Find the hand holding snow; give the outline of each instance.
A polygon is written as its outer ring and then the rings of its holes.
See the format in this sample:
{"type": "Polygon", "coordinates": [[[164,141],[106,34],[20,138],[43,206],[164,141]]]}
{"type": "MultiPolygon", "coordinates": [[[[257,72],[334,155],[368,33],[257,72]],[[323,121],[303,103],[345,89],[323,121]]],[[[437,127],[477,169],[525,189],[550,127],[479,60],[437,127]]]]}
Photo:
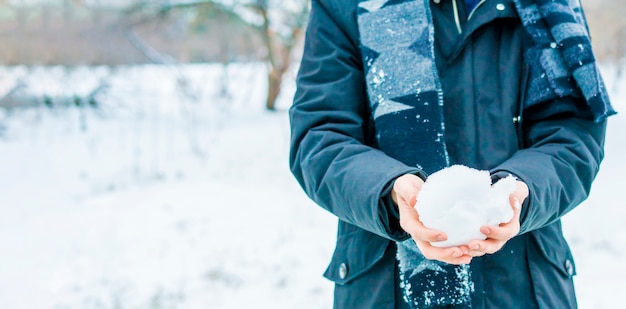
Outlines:
{"type": "Polygon", "coordinates": [[[483,240],[487,237],[479,231],[482,225],[496,226],[501,223],[509,222],[513,217],[514,213],[508,198],[516,190],[516,179],[512,176],[502,179],[492,186],[489,171],[481,171],[460,165],[455,165],[444,169],[429,176],[418,195],[417,203],[415,207],[423,224],[428,228],[442,231],[447,234],[448,240],[431,244],[437,247],[448,247],[468,244],[472,240],[477,239],[483,240]]]}

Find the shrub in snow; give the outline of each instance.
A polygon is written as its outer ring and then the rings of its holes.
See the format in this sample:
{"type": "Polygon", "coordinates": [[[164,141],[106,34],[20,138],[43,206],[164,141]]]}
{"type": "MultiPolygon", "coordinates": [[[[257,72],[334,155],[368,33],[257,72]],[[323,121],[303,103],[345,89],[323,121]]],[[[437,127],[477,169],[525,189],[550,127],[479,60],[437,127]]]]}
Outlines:
{"type": "Polygon", "coordinates": [[[484,225],[496,226],[501,223],[509,222],[512,218],[514,213],[509,201],[509,197],[514,191],[516,187],[516,179],[512,176],[502,179],[492,186],[489,172],[474,169],[460,165],[455,165],[444,169],[429,176],[418,195],[417,203],[415,207],[423,224],[429,228],[445,232],[449,239],[445,241],[432,243],[433,246],[442,247],[456,246],[466,244],[475,239],[486,239],[485,235],[480,232],[480,227],[484,225]]]}

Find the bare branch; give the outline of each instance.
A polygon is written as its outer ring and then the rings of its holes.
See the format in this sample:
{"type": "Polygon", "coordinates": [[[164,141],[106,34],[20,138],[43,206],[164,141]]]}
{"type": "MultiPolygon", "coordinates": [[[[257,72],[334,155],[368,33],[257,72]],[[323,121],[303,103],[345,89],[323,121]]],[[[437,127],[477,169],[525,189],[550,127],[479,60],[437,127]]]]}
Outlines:
{"type": "Polygon", "coordinates": [[[152,62],[157,64],[161,64],[174,65],[179,64],[178,60],[171,56],[160,52],[153,48],[142,40],[133,30],[128,30],[126,35],[130,43],[148,59],[152,62]]]}

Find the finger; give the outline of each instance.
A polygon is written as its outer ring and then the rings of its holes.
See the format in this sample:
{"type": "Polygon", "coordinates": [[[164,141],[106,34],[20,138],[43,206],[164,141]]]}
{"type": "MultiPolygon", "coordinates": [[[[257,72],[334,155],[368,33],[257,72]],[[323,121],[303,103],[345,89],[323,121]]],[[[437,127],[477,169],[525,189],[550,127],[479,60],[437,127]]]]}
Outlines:
{"type": "Polygon", "coordinates": [[[459,247],[455,247],[441,248],[432,246],[430,243],[421,241],[415,241],[418,247],[425,258],[432,260],[436,260],[445,262],[449,264],[461,265],[462,264],[467,264],[471,262],[472,257],[468,255],[469,251],[468,249],[463,250],[463,249],[459,247]]]}
{"type": "Polygon", "coordinates": [[[481,233],[489,238],[503,241],[507,241],[512,238],[516,236],[520,231],[520,227],[519,223],[513,222],[508,223],[498,226],[484,226],[480,228],[481,233]]]}
{"type": "Polygon", "coordinates": [[[398,205],[402,201],[408,202],[411,207],[415,204],[415,197],[417,193],[420,189],[423,182],[418,176],[411,174],[407,174],[402,176],[395,180],[393,187],[392,193],[392,197],[398,205]]]}
{"type": "Polygon", "coordinates": [[[447,240],[447,236],[444,232],[436,230],[430,229],[424,226],[420,220],[419,215],[416,210],[412,207],[399,207],[400,217],[400,225],[402,229],[411,235],[416,241],[433,242],[438,242],[447,240]]]}
{"type": "Polygon", "coordinates": [[[449,264],[456,265],[461,265],[470,264],[472,260],[472,257],[468,255],[464,255],[464,256],[454,259],[447,261],[443,261],[449,264]]]}
{"type": "MultiPolygon", "coordinates": [[[[511,226],[516,226],[519,228],[520,223],[521,207],[521,202],[516,196],[512,195],[509,197],[509,201],[514,213],[512,218],[509,222],[502,224],[500,224],[500,227],[511,226]]],[[[519,232],[518,230],[516,233],[519,232]]]]}
{"type": "Polygon", "coordinates": [[[486,255],[486,253],[481,251],[479,251],[471,250],[468,255],[474,258],[475,257],[482,257],[482,256],[486,255]]]}
{"type": "Polygon", "coordinates": [[[522,181],[518,180],[516,184],[516,188],[513,194],[517,197],[519,201],[523,202],[529,195],[529,189],[527,185],[522,181]]]}
{"type": "Polygon", "coordinates": [[[500,240],[487,238],[486,240],[474,240],[470,242],[469,247],[473,254],[480,254],[481,252],[485,254],[492,254],[498,251],[503,247],[506,242],[500,240]]]}
{"type": "Polygon", "coordinates": [[[470,251],[469,247],[466,245],[462,245],[457,247],[462,251],[463,255],[469,255],[470,251]]]}
{"type": "Polygon", "coordinates": [[[498,226],[482,226],[480,230],[482,234],[483,234],[490,238],[507,241],[517,235],[520,231],[520,221],[521,207],[518,199],[511,194],[510,199],[511,205],[514,211],[513,218],[509,222],[501,224],[498,226]]]}
{"type": "Polygon", "coordinates": [[[509,200],[514,211],[513,220],[512,218],[511,222],[515,222],[519,223],[521,214],[521,210],[522,206],[521,201],[518,197],[514,196],[510,196],[509,200]]]}
{"type": "Polygon", "coordinates": [[[414,209],[416,203],[417,197],[417,193],[415,192],[411,192],[400,196],[400,200],[398,202],[398,207],[401,208],[407,208],[414,209]]]}

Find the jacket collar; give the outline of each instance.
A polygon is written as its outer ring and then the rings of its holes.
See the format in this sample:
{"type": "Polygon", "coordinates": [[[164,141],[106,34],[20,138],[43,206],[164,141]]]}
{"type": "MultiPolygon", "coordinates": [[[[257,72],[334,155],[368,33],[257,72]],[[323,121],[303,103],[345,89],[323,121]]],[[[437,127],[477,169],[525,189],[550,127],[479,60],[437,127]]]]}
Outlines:
{"type": "Polygon", "coordinates": [[[473,32],[485,25],[497,19],[506,18],[514,18],[519,19],[519,16],[512,0],[482,0],[472,12],[467,13],[464,6],[463,0],[432,0],[433,2],[440,1],[437,5],[448,5],[452,10],[456,10],[455,15],[455,19],[457,19],[457,30],[460,34],[453,52],[450,55],[450,59],[454,58],[461,50],[471,37],[473,32]]]}

